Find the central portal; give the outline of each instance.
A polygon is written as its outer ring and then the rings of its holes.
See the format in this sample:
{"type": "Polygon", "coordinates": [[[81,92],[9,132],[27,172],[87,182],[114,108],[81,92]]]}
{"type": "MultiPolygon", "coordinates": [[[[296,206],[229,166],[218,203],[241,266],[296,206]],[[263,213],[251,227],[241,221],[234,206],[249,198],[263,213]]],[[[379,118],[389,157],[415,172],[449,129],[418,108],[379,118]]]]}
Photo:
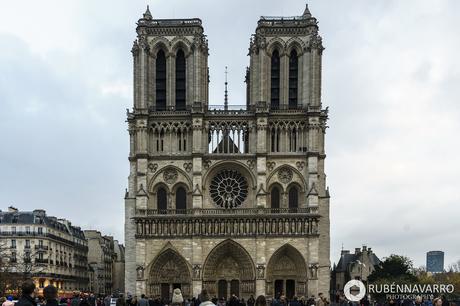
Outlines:
{"type": "Polygon", "coordinates": [[[247,298],[251,295],[255,295],[255,268],[252,260],[248,253],[237,243],[232,240],[226,240],[215,247],[208,256],[205,262],[203,270],[203,286],[209,289],[210,295],[214,295],[220,298],[228,299],[233,294],[241,298],[247,298]]]}

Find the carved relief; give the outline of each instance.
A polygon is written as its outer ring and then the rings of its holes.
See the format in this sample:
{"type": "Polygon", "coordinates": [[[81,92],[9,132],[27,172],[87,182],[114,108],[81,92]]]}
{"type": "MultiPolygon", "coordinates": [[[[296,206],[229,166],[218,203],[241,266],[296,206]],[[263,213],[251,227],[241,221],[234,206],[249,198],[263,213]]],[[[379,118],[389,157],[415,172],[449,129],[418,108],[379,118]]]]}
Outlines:
{"type": "Polygon", "coordinates": [[[163,177],[164,181],[168,184],[172,184],[177,180],[178,174],[176,170],[174,169],[166,169],[163,173],[163,177]]]}
{"type": "Polygon", "coordinates": [[[296,162],[296,164],[297,168],[301,171],[303,170],[305,166],[305,162],[301,161],[300,161],[296,162]]]}
{"type": "Polygon", "coordinates": [[[278,177],[279,181],[285,184],[289,183],[292,179],[293,177],[293,173],[291,169],[287,167],[282,167],[278,172],[278,177]]]}
{"type": "Polygon", "coordinates": [[[257,267],[257,279],[264,279],[265,277],[265,265],[261,264],[260,263],[257,267]]]}
{"type": "Polygon", "coordinates": [[[148,164],[148,168],[152,173],[156,172],[156,171],[158,168],[158,164],[154,163],[150,163],[148,164]]]}
{"type": "Polygon", "coordinates": [[[272,161],[274,162],[268,162],[266,163],[268,171],[273,171],[274,167],[276,166],[276,162],[272,161]]]}
{"type": "Polygon", "coordinates": [[[193,164],[191,163],[185,163],[184,162],[183,167],[186,172],[190,172],[192,169],[193,164]]]}
{"type": "Polygon", "coordinates": [[[255,165],[255,161],[253,160],[247,160],[247,164],[250,170],[251,168],[251,170],[254,169],[255,165]]]}

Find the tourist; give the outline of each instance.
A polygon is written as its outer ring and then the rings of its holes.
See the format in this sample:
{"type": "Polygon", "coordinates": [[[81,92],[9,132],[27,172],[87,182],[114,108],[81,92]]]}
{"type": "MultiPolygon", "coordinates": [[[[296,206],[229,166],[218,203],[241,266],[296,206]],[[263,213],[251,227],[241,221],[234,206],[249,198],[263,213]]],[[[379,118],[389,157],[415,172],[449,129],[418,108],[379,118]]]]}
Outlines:
{"type": "Polygon", "coordinates": [[[312,295],[307,301],[307,306],[315,306],[316,304],[316,302],[315,295],[312,295]]]}
{"type": "Polygon", "coordinates": [[[35,301],[35,285],[32,280],[27,280],[22,283],[21,287],[22,295],[21,297],[15,305],[16,306],[36,306],[37,304],[35,301]]]}
{"type": "Polygon", "coordinates": [[[217,306],[211,302],[210,299],[207,289],[203,289],[201,292],[200,296],[199,294],[199,299],[201,303],[200,302],[200,306],[217,306]]]}
{"type": "Polygon", "coordinates": [[[173,294],[171,304],[174,306],[178,306],[183,305],[184,300],[180,289],[179,288],[175,288],[173,291],[173,294]]]}
{"type": "Polygon", "coordinates": [[[72,299],[70,303],[70,306],[79,306],[80,304],[80,297],[78,293],[74,293],[74,297],[72,299]]]}
{"type": "Polygon", "coordinates": [[[319,297],[316,302],[316,306],[328,306],[329,304],[329,302],[323,294],[324,293],[319,293],[319,297]]]}
{"type": "Polygon", "coordinates": [[[129,306],[137,306],[138,303],[137,296],[133,296],[129,304],[129,306]]]}
{"type": "Polygon", "coordinates": [[[255,302],[255,300],[253,296],[254,295],[250,295],[249,299],[247,301],[247,306],[254,306],[255,302]]]}
{"type": "Polygon", "coordinates": [[[3,301],[2,306],[14,306],[13,299],[13,297],[12,296],[8,296],[4,302],[3,301]]]}
{"type": "Polygon", "coordinates": [[[297,296],[294,296],[292,300],[292,301],[289,302],[289,306],[301,306],[300,302],[298,300],[297,296]]]}
{"type": "Polygon", "coordinates": [[[52,285],[47,285],[43,290],[43,292],[44,298],[46,302],[46,306],[58,306],[57,295],[58,291],[56,287],[52,285]]]}
{"type": "Polygon", "coordinates": [[[443,301],[441,297],[437,298],[436,297],[433,301],[433,306],[443,306],[443,301]]]}
{"type": "Polygon", "coordinates": [[[245,302],[244,298],[241,298],[240,302],[239,303],[240,306],[246,306],[246,302],[245,302]]]}
{"type": "Polygon", "coordinates": [[[216,305],[219,306],[226,306],[226,302],[224,298],[222,296],[218,301],[216,305]]]}
{"type": "Polygon", "coordinates": [[[149,306],[148,300],[146,298],[145,294],[143,294],[142,293],[141,298],[138,302],[137,305],[140,306],[149,306]]]}
{"type": "Polygon", "coordinates": [[[255,301],[255,306],[266,306],[267,304],[267,302],[265,296],[261,295],[259,295],[255,301]]]}
{"type": "Polygon", "coordinates": [[[120,293],[119,297],[116,302],[116,306],[126,306],[126,302],[122,293],[121,295],[120,293]]]}

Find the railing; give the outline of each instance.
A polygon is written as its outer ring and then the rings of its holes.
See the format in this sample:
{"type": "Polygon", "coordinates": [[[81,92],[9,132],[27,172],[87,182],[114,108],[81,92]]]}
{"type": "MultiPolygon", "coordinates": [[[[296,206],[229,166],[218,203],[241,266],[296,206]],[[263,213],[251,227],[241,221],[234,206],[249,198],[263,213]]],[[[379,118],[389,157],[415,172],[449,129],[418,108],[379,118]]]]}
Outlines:
{"type": "Polygon", "coordinates": [[[35,245],[35,249],[38,250],[48,250],[48,246],[40,245],[35,245]]]}
{"type": "Polygon", "coordinates": [[[318,207],[307,207],[305,208],[247,208],[225,209],[212,208],[200,209],[168,209],[164,210],[152,209],[140,209],[136,210],[136,216],[152,216],[175,215],[257,215],[280,214],[318,214],[318,207]]]}

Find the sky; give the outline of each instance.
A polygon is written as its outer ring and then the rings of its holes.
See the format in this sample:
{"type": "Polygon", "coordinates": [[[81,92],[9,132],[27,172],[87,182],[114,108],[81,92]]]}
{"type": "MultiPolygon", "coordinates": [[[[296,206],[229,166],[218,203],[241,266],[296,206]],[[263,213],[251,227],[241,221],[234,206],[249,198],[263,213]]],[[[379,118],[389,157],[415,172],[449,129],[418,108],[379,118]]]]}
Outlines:
{"type": "MultiPolygon", "coordinates": [[[[97,229],[123,242],[124,206],[123,198],[129,172],[128,155],[129,144],[125,110],[132,107],[132,57],[130,51],[135,35],[135,24],[149,3],[153,18],[201,18],[209,40],[210,104],[223,104],[224,66],[229,68],[229,100],[231,104],[245,104],[244,71],[249,62],[248,52],[249,40],[261,15],[290,16],[302,14],[306,1],[240,0],[225,1],[207,0],[132,1],[112,0],[70,0],[12,1],[0,0],[0,210],[12,205],[22,210],[45,209],[48,214],[66,218],[86,229],[97,229]]],[[[322,101],[330,109],[326,143],[326,172],[331,194],[331,262],[338,262],[342,246],[352,250],[365,244],[380,257],[398,253],[412,258],[416,266],[424,265],[426,251],[444,250],[446,266],[460,259],[459,229],[460,225],[460,138],[458,134],[460,127],[460,62],[457,57],[460,46],[460,1],[452,0],[309,0],[311,13],[318,19],[324,46],[322,101]]]]}

